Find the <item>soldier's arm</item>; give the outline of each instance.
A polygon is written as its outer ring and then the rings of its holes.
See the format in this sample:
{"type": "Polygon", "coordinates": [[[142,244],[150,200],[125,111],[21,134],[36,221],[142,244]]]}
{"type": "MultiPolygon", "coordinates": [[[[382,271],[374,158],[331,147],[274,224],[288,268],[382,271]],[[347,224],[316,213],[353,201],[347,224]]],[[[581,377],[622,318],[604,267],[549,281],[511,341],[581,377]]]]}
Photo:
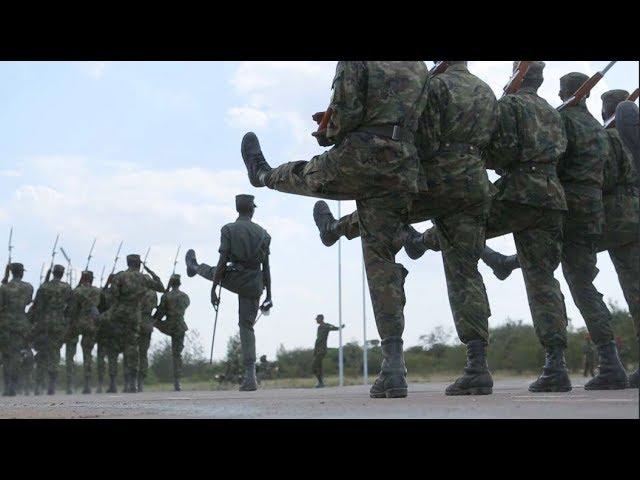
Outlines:
{"type": "Polygon", "coordinates": [[[494,170],[504,168],[514,161],[518,156],[520,148],[520,137],[518,129],[518,117],[519,113],[517,101],[515,96],[509,95],[501,99],[498,103],[499,112],[498,125],[489,144],[483,151],[483,158],[485,161],[486,168],[494,170]]]}
{"type": "Polygon", "coordinates": [[[366,97],[366,67],[365,62],[357,61],[340,61],[337,65],[332,87],[333,94],[330,106],[333,112],[327,128],[327,138],[330,143],[337,144],[341,142],[345,135],[354,130],[361,125],[364,117],[366,97]]]}
{"type": "Polygon", "coordinates": [[[213,289],[222,282],[226,269],[226,265],[230,258],[229,251],[230,253],[230,243],[231,241],[229,232],[227,228],[223,227],[221,231],[221,237],[219,251],[220,254],[217,266],[216,267],[214,276],[213,281],[213,289]]]}
{"type": "Polygon", "coordinates": [[[442,134],[441,117],[441,109],[446,107],[449,95],[445,85],[438,77],[434,77],[429,80],[429,87],[426,104],[418,123],[418,128],[417,137],[419,141],[418,145],[421,157],[428,158],[439,149],[442,134]]]}
{"type": "Polygon", "coordinates": [[[272,298],[271,293],[271,276],[270,271],[269,256],[267,255],[263,261],[262,265],[263,281],[264,285],[266,289],[266,297],[265,301],[271,301],[272,298]]]}
{"type": "Polygon", "coordinates": [[[565,168],[566,163],[566,159],[570,156],[572,151],[572,147],[575,143],[574,127],[570,118],[565,114],[560,114],[562,119],[562,125],[564,134],[564,138],[566,139],[565,149],[559,158],[557,168],[558,175],[562,175],[562,173],[565,168]]]}
{"type": "Polygon", "coordinates": [[[166,294],[163,294],[161,298],[160,303],[156,309],[155,314],[154,312],[153,318],[156,320],[162,320],[162,319],[166,314],[166,307],[167,309],[166,302],[166,294]]]}

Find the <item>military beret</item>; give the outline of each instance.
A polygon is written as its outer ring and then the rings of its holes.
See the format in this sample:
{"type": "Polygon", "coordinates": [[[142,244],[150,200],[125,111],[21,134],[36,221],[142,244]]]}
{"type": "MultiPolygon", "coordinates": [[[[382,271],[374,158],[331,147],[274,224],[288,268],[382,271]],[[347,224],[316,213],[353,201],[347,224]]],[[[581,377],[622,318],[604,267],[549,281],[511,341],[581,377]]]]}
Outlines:
{"type": "Polygon", "coordinates": [[[617,104],[621,102],[626,100],[629,96],[629,92],[625,90],[619,89],[613,89],[615,90],[610,90],[606,92],[601,95],[601,99],[604,104],[609,102],[617,104]]]}
{"type": "Polygon", "coordinates": [[[61,265],[57,264],[53,267],[52,273],[57,274],[59,275],[64,273],[65,269],[65,267],[61,265]]]}
{"type": "Polygon", "coordinates": [[[170,278],[170,281],[173,282],[180,282],[181,278],[182,277],[178,274],[172,274],[170,278]]]}
{"type": "Polygon", "coordinates": [[[93,277],[94,273],[91,271],[86,270],[81,273],[81,278],[93,277]]]}
{"type": "Polygon", "coordinates": [[[140,255],[136,254],[129,254],[128,256],[127,254],[126,261],[129,262],[133,262],[138,261],[136,262],[141,262],[141,258],[140,255]]]}
{"type": "Polygon", "coordinates": [[[323,314],[319,314],[316,316],[316,320],[321,319],[323,320],[324,319],[324,315],[323,314]]]}
{"type": "Polygon", "coordinates": [[[235,199],[236,203],[236,209],[242,208],[248,206],[257,207],[257,206],[254,201],[254,197],[253,195],[243,194],[238,194],[240,195],[236,195],[235,199]]]}
{"type": "Polygon", "coordinates": [[[589,78],[588,76],[582,73],[578,72],[572,72],[565,75],[560,78],[560,86],[561,90],[567,91],[573,93],[575,93],[584,82],[586,82],[589,78]]]}
{"type": "Polygon", "coordinates": [[[24,266],[22,263],[11,263],[9,266],[9,270],[12,272],[23,272],[25,271],[24,266]]]}

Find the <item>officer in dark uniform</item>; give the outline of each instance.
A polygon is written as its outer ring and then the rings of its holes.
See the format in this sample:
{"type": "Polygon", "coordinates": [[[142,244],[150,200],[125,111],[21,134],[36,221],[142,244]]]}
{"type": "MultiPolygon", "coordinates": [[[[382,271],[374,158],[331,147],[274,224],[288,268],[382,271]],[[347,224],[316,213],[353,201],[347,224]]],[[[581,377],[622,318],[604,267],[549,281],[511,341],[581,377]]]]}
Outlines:
{"type": "Polygon", "coordinates": [[[216,291],[218,284],[239,296],[239,321],[241,345],[246,373],[239,391],[252,391],[257,389],[255,366],[256,359],[254,326],[258,309],[272,305],[271,298],[271,282],[269,264],[269,249],[271,237],[262,227],[251,221],[256,207],[253,195],[236,195],[236,209],[239,215],[236,221],[221,228],[220,258],[216,267],[203,264],[198,264],[194,250],[189,250],[185,258],[188,277],[192,277],[197,274],[213,282],[211,293],[211,301],[216,309],[219,301],[216,291]],[[266,287],[266,299],[259,308],[259,300],[266,287]]]}

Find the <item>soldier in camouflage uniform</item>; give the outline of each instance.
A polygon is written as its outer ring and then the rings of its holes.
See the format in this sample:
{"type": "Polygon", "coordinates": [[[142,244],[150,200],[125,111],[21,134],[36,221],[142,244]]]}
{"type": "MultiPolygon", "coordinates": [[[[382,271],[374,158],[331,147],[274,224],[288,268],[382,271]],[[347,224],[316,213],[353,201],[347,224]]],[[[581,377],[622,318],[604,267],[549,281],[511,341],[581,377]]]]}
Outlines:
{"type": "MultiPolygon", "coordinates": [[[[567,145],[562,121],[558,112],[536,93],[543,81],[544,62],[532,62],[520,88],[515,94],[503,96],[499,101],[500,113],[499,127],[483,153],[487,168],[502,172],[503,177],[496,182],[497,192],[492,201],[487,227],[487,239],[513,233],[520,262],[523,266],[523,274],[530,308],[537,335],[546,352],[546,359],[542,374],[528,389],[534,392],[571,391],[571,385],[564,356],[567,345],[566,331],[567,319],[564,298],[554,272],[560,263],[563,223],[567,206],[563,189],[556,171],[557,164],[567,145]]],[[[406,244],[407,252],[412,258],[418,258],[427,249],[440,250],[436,227],[422,234],[413,234],[406,244]]],[[[502,265],[504,257],[485,246],[482,259],[497,272],[502,265]]]]}
{"type": "Polygon", "coordinates": [[[36,294],[33,307],[34,335],[34,345],[36,352],[36,395],[40,394],[40,386],[44,384],[46,374],[48,378],[47,394],[52,395],[56,392],[57,372],[60,361],[60,352],[68,327],[67,308],[71,299],[72,293],[71,286],[62,280],[65,269],[62,265],[54,265],[53,271],[47,273],[47,279],[53,273],[53,280],[47,280],[41,285],[36,294]]]}
{"type": "Polygon", "coordinates": [[[24,266],[20,263],[13,263],[8,266],[13,278],[0,286],[0,350],[4,372],[5,386],[3,396],[15,396],[22,370],[23,352],[29,348],[30,324],[24,309],[33,301],[33,287],[28,283],[23,281],[24,266]]]}
{"type": "MultiPolygon", "coordinates": [[[[138,358],[138,340],[141,318],[141,303],[147,289],[153,289],[159,292],[164,292],[164,287],[159,278],[149,269],[145,265],[145,269],[153,278],[146,277],[140,270],[141,262],[140,256],[136,254],[127,255],[127,263],[128,269],[115,274],[111,283],[113,294],[113,304],[111,308],[110,321],[115,331],[118,342],[119,351],[123,351],[125,384],[123,391],[127,393],[137,393],[138,358]]],[[[110,359],[110,371],[111,369],[111,357],[110,359]]],[[[111,354],[115,353],[112,349],[111,354]]]]}
{"type": "Polygon", "coordinates": [[[213,282],[211,293],[211,301],[214,308],[218,308],[219,300],[215,290],[219,284],[226,289],[238,295],[240,337],[245,373],[240,391],[257,391],[257,382],[255,368],[256,355],[254,326],[258,309],[271,304],[271,281],[269,259],[271,237],[263,228],[252,220],[256,206],[252,195],[236,195],[236,209],[239,214],[238,220],[221,228],[220,257],[216,267],[198,263],[193,249],[188,251],[185,258],[188,276],[192,277],[197,274],[213,282]],[[266,288],[266,298],[261,307],[259,307],[260,296],[266,288]]]}
{"type": "Polygon", "coordinates": [[[108,367],[110,379],[110,384],[106,393],[117,393],[116,379],[117,373],[117,359],[120,352],[116,335],[111,320],[111,307],[113,303],[113,291],[111,287],[111,282],[114,276],[110,274],[101,292],[100,302],[98,307],[100,314],[98,318],[96,335],[97,351],[97,358],[96,358],[98,382],[97,393],[102,393],[102,389],[104,380],[104,374],[107,368],[107,362],[109,363],[108,367]]]}
{"type": "MultiPolygon", "coordinates": [[[[416,144],[421,163],[417,191],[405,197],[395,192],[394,198],[405,198],[409,201],[406,215],[397,218],[394,230],[387,230],[394,255],[404,243],[409,231],[406,225],[432,219],[439,227],[443,249],[443,259],[450,303],[459,337],[467,346],[468,359],[464,375],[446,389],[447,395],[491,394],[493,382],[486,363],[486,350],[489,339],[488,322],[490,310],[484,284],[477,267],[485,239],[485,225],[493,190],[479,152],[489,141],[497,125],[498,115],[497,101],[490,87],[468,71],[465,61],[447,61],[449,66],[445,72],[430,79],[424,104],[416,105],[418,116],[416,144]]],[[[371,253],[367,245],[370,218],[363,221],[363,213],[374,218],[380,214],[375,210],[360,210],[337,221],[332,216],[325,202],[317,202],[314,208],[314,217],[324,244],[331,245],[342,235],[352,239],[364,232],[363,245],[366,260],[371,253]]],[[[398,307],[380,303],[376,312],[384,356],[383,373],[388,368],[389,347],[385,318],[385,310],[398,307]]],[[[368,276],[373,300],[386,298],[376,290],[386,291],[393,277],[368,276]]],[[[385,397],[384,375],[372,386],[371,397],[385,397]]],[[[402,333],[401,323],[392,323],[395,335],[402,333]]],[[[404,361],[396,363],[404,370],[404,361]]]]}
{"type": "Polygon", "coordinates": [[[425,105],[428,72],[423,62],[342,61],[337,64],[330,107],[332,114],[325,132],[315,133],[320,145],[334,147],[308,161],[289,162],[272,169],[265,160],[256,135],[250,131],[243,139],[241,151],[252,185],[294,194],[336,200],[356,200],[369,287],[378,330],[383,342],[384,359],[381,374],[370,392],[373,397],[403,397],[407,395],[406,373],[402,345],[404,322],[403,308],[405,303],[404,282],[408,271],[394,259],[401,246],[397,239],[409,217],[409,194],[419,192],[419,161],[413,139],[420,113],[425,105]]]}
{"type": "Polygon", "coordinates": [[[327,353],[327,344],[328,336],[331,331],[337,331],[345,327],[344,323],[340,328],[328,323],[324,323],[324,315],[320,314],[316,318],[316,322],[318,323],[317,334],[314,349],[314,354],[312,366],[312,370],[318,381],[315,388],[323,388],[325,385],[323,381],[323,369],[322,362],[327,353]]]}
{"type": "Polygon", "coordinates": [[[75,366],[74,361],[79,336],[82,336],[81,345],[83,357],[83,367],[84,379],[83,394],[91,393],[90,385],[92,366],[92,351],[96,342],[96,334],[99,311],[98,307],[102,291],[97,287],[92,286],[93,280],[93,271],[83,271],[78,285],[73,291],[68,311],[69,321],[69,326],[66,338],[66,349],[65,353],[67,384],[67,394],[73,393],[73,382],[75,366]]]}
{"type": "Polygon", "coordinates": [[[160,332],[171,337],[172,355],[174,378],[174,391],[181,391],[180,381],[182,374],[182,351],[184,347],[184,343],[185,333],[188,329],[184,317],[185,312],[191,302],[188,295],[180,290],[180,275],[174,274],[170,277],[169,284],[169,291],[162,295],[159,305],[153,317],[155,321],[154,325],[160,332]],[[167,317],[165,321],[162,321],[163,317],[167,317]]]}
{"type": "Polygon", "coordinates": [[[156,290],[151,289],[147,289],[143,297],[141,305],[141,321],[138,348],[139,348],[138,379],[137,387],[139,392],[143,392],[144,381],[148,372],[148,352],[150,345],[154,324],[154,320],[152,316],[153,309],[157,307],[158,303],[156,290]]]}

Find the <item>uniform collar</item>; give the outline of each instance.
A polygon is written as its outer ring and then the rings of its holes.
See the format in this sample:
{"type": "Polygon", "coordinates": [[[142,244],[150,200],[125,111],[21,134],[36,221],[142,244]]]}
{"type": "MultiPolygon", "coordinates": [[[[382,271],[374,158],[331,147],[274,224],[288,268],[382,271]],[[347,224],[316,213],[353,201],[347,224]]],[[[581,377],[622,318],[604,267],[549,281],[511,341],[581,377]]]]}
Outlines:
{"type": "Polygon", "coordinates": [[[239,215],[236,221],[250,221],[253,219],[248,215],[240,214],[242,215],[239,215]]]}

